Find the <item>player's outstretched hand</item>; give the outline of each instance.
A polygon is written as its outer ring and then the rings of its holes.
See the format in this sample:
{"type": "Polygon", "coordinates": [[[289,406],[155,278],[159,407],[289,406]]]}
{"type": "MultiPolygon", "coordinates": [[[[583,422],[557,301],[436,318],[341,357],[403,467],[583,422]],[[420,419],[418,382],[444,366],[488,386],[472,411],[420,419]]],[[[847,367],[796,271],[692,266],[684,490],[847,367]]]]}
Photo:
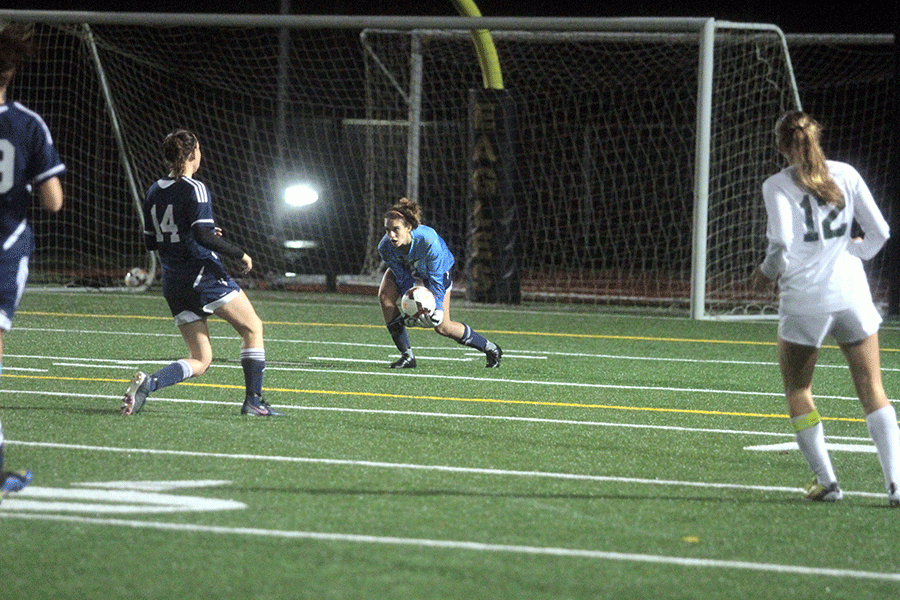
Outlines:
{"type": "Polygon", "coordinates": [[[245,274],[248,273],[253,269],[253,263],[251,257],[245,253],[241,259],[243,267],[241,272],[245,274]]]}

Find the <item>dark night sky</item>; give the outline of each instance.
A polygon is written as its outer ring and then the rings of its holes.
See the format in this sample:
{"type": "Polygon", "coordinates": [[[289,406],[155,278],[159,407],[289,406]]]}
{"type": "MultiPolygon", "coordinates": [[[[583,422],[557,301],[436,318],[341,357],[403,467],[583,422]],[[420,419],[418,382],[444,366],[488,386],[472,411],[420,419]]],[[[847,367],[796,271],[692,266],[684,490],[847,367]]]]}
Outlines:
{"type": "MultiPolygon", "coordinates": [[[[832,3],[810,0],[740,0],[727,2],[722,0],[646,0],[639,2],[620,0],[569,0],[536,9],[525,7],[526,2],[506,0],[475,0],[484,16],[517,16],[632,17],[655,16],[712,17],[723,20],[774,23],[788,33],[894,33],[897,28],[895,17],[900,0],[890,0],[886,3],[870,2],[844,2],[836,9],[832,3]]],[[[13,0],[6,8],[52,10],[94,10],[105,11],[128,10],[144,12],[193,12],[278,13],[281,0],[231,0],[226,2],[211,0],[154,0],[140,3],[128,9],[123,9],[121,0],[13,0]]],[[[403,0],[291,0],[292,14],[457,16],[453,2],[449,0],[427,2],[403,0]]]]}

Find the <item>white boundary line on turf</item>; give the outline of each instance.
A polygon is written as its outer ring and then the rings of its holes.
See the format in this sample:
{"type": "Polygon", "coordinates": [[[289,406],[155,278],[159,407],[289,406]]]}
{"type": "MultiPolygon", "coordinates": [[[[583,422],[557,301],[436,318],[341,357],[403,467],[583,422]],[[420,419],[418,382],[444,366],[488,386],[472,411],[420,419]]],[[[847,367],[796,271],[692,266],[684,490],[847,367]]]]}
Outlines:
{"type": "MultiPolygon", "coordinates": [[[[845,444],[825,443],[826,450],[833,451],[864,453],[869,453],[874,454],[878,452],[873,444],[845,444]]],[[[750,446],[744,447],[744,450],[751,451],[771,452],[772,451],[787,451],[798,450],[799,446],[797,442],[787,442],[785,443],[750,446]]]]}
{"type": "MultiPolygon", "coordinates": [[[[664,362],[699,364],[723,364],[753,366],[777,367],[777,361],[742,361],[719,359],[706,359],[671,357],[637,356],[608,354],[569,352],[546,350],[535,351],[531,350],[527,351],[512,348],[508,350],[504,349],[504,356],[508,358],[545,358],[551,356],[616,360],[664,362]]],[[[265,343],[306,344],[317,346],[346,346],[363,348],[395,350],[394,345],[332,341],[287,339],[267,337],[265,343]]],[[[81,330],[71,330],[48,328],[23,328],[16,330],[29,331],[39,331],[53,333],[66,333],[116,335],[128,336],[134,333],[121,331],[81,330]]],[[[417,346],[416,350],[466,352],[465,349],[452,345],[443,346],[417,346]]],[[[817,363],[817,369],[847,369],[846,364],[840,363],[835,364],[817,363]]],[[[180,334],[158,333],[140,333],[147,336],[180,338],[180,334]]],[[[217,339],[234,341],[240,339],[235,336],[219,336],[211,335],[211,339],[217,339]]],[[[900,372],[900,368],[882,366],[882,372],[900,372]]],[[[43,358],[38,356],[16,355],[8,355],[26,358],[43,358]]],[[[84,359],[72,358],[72,360],[90,360],[84,359]]]]}
{"type": "MultiPolygon", "coordinates": [[[[783,392],[765,392],[740,390],[686,388],[658,386],[641,386],[618,384],[586,383],[563,381],[529,380],[451,375],[428,374],[419,372],[377,371],[364,371],[323,368],[312,368],[297,366],[266,365],[266,371],[281,371],[391,377],[412,377],[418,379],[447,379],[457,381],[465,381],[530,385],[568,387],[590,389],[608,389],[630,391],[648,391],[689,393],[722,394],[737,396],[783,397],[783,392]]],[[[115,360],[107,364],[71,363],[52,363],[59,366],[90,368],[134,368],[134,366],[123,364],[114,364],[115,360]]],[[[816,394],[816,399],[857,400],[857,397],[816,394]]],[[[241,369],[239,364],[213,364],[210,368],[241,369]]],[[[168,364],[168,361],[146,361],[142,364],[168,364]]],[[[896,399],[889,399],[890,402],[900,402],[896,399]]],[[[438,360],[455,360],[453,359],[434,359],[438,360]]]]}
{"type": "Polygon", "coordinates": [[[442,550],[456,550],[489,553],[502,553],[615,561],[730,570],[745,570],[780,574],[865,580],[900,582],[900,573],[879,572],[754,562],[615,552],[572,548],[495,544],[479,542],[317,532],[276,530],[257,528],[239,528],[178,523],[151,522],[135,520],[23,514],[4,514],[0,510],[0,518],[13,518],[106,526],[111,526],[181,532],[252,536],[285,539],[417,547],[442,550]]]}
{"type": "MultiPolygon", "coordinates": [[[[447,375],[399,372],[395,370],[370,371],[312,368],[297,366],[279,366],[278,361],[271,361],[266,370],[288,371],[376,376],[407,377],[495,382],[550,386],[566,386],[586,388],[676,392],[683,393],[720,393],[732,395],[742,395],[776,397],[783,397],[783,391],[765,392],[684,388],[673,388],[658,386],[633,386],[593,383],[561,382],[447,375]]],[[[167,364],[171,361],[108,358],[55,357],[9,354],[7,358],[29,358],[53,361],[84,361],[82,362],[60,362],[59,366],[91,368],[119,368],[139,364],[167,364]]],[[[578,354],[583,357],[618,358],[625,360],[653,360],[677,362],[698,362],[692,359],[662,358],[657,359],[626,356],[578,354]]],[[[765,365],[769,363],[712,360],[699,362],[754,365],[765,365]]],[[[818,399],[858,400],[854,397],[817,394],[818,399]]],[[[239,369],[240,365],[232,364],[212,363],[211,368],[239,369]]],[[[330,360],[339,361],[350,359],[334,358],[310,357],[304,360],[330,360]]],[[[846,365],[817,365],[817,367],[846,369],[846,365]]],[[[454,360],[467,361],[471,358],[431,358],[435,360],[454,360]]],[[[539,353],[528,353],[527,358],[536,358],[536,354],[558,354],[553,352],[539,353]]],[[[887,369],[883,367],[882,371],[900,371],[900,369],[887,369]]],[[[890,399],[891,402],[900,402],[898,399],[890,399]]],[[[518,358],[512,353],[508,353],[513,358],[518,358]]],[[[375,362],[361,360],[353,362],[375,362]]],[[[353,345],[348,342],[341,345],[353,345]]],[[[308,342],[314,344],[319,342],[308,342]]]]}
{"type": "MultiPolygon", "coordinates": [[[[585,426],[627,428],[719,434],[794,438],[795,434],[788,432],[781,432],[722,429],[615,422],[589,421],[501,415],[484,415],[478,414],[361,408],[326,406],[305,406],[273,403],[273,407],[286,410],[336,412],[410,416],[418,418],[427,417],[457,419],[476,419],[517,422],[585,426]]],[[[181,404],[216,405],[239,407],[242,402],[205,400],[153,396],[153,404],[163,402],[181,404]]],[[[121,395],[106,395],[75,393],[66,392],[66,397],[73,398],[107,399],[120,400],[121,395]]],[[[47,396],[47,391],[0,389],[0,394],[31,395],[47,396]]],[[[827,435],[827,439],[860,442],[871,442],[869,437],[827,435]]],[[[15,444],[15,441],[7,440],[8,443],[15,444]]]]}
{"type": "MultiPolygon", "coordinates": [[[[341,362],[347,362],[357,364],[370,363],[384,365],[388,364],[385,359],[367,359],[343,357],[328,357],[308,356],[305,360],[316,361],[341,362]]],[[[417,353],[416,358],[420,360],[450,361],[457,362],[471,362],[475,359],[467,356],[459,357],[445,357],[425,356],[417,353]]]]}
{"type": "MultiPolygon", "coordinates": [[[[328,373],[332,374],[392,377],[413,377],[417,379],[447,379],[457,381],[470,381],[482,383],[496,383],[567,387],[589,389],[602,389],[688,393],[723,394],[734,396],[783,397],[783,392],[770,392],[739,390],[711,389],[653,386],[641,386],[618,384],[586,383],[559,381],[508,379],[492,377],[475,377],[471,376],[430,374],[418,372],[397,372],[400,370],[365,371],[338,369],[311,368],[299,366],[278,366],[277,361],[272,365],[267,364],[266,369],[270,371],[285,371],[309,373],[328,373]]],[[[88,361],[84,363],[53,363],[62,366],[88,368],[125,368],[135,363],[134,359],[120,361],[116,359],[82,359],[67,357],[43,357],[49,361],[74,360],[88,361]]],[[[817,394],[818,399],[857,400],[857,397],[817,394]]],[[[240,364],[214,364],[210,368],[241,369],[240,364]]],[[[167,364],[167,361],[148,361],[142,364],[167,364]]],[[[889,399],[890,402],[900,402],[896,399],[889,399]]]]}
{"type": "MultiPolygon", "coordinates": [[[[696,488],[744,490],[764,492],[799,493],[804,491],[799,488],[780,486],[768,486],[626,477],[539,471],[527,471],[443,465],[429,465],[410,463],[396,463],[377,461],[268,455],[269,456],[142,448],[124,448],[45,442],[32,442],[19,440],[14,444],[35,447],[95,452],[134,453],[139,454],[173,456],[183,456],[237,460],[266,461],[303,464],[318,464],[340,466],[464,474],[578,481],[622,483],[656,486],[670,486],[696,488]]],[[[842,490],[845,495],[880,498],[886,495],[867,492],[857,492],[842,490]]]]}
{"type": "MultiPolygon", "coordinates": [[[[377,414],[460,419],[477,419],[548,424],[624,428],[719,434],[738,435],[788,437],[794,439],[796,434],[789,432],[772,432],[726,429],[701,428],[678,426],[596,421],[583,421],[568,419],[558,419],[531,417],[495,415],[485,415],[461,413],[441,413],[435,412],[337,407],[285,406],[284,408],[313,411],[341,412],[377,414]]],[[[837,436],[828,435],[826,439],[833,440],[871,442],[871,438],[865,437],[837,436]]]]}
{"type": "MultiPolygon", "coordinates": [[[[429,374],[418,372],[406,372],[412,370],[368,371],[295,367],[267,366],[266,369],[311,373],[328,373],[332,374],[395,377],[409,377],[419,379],[446,379],[456,381],[469,381],[481,383],[495,383],[566,387],[592,389],[606,389],[630,391],[648,391],[689,393],[722,394],[734,396],[755,396],[783,398],[784,392],[769,392],[740,390],[691,388],[656,386],[642,386],[618,384],[586,383],[559,381],[508,379],[503,378],[429,374]]],[[[844,396],[816,394],[816,399],[859,400],[854,396],[844,396]]],[[[240,368],[239,365],[227,365],[232,368],[240,368]]],[[[889,399],[890,402],[900,402],[896,399],[889,399]]]]}

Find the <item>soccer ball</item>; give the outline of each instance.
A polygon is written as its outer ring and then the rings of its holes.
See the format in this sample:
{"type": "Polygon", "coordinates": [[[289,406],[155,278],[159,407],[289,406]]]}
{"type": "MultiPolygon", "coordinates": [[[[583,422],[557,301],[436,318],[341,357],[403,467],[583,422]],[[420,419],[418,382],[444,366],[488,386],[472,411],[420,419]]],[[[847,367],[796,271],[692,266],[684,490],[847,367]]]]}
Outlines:
{"type": "Polygon", "coordinates": [[[401,298],[400,305],[401,310],[407,318],[408,321],[419,321],[424,324],[436,308],[436,301],[434,295],[426,288],[422,286],[414,286],[403,294],[401,298]]]}
{"type": "Polygon", "coordinates": [[[148,280],[148,274],[143,268],[135,267],[126,273],[125,278],[125,285],[129,287],[138,287],[146,284],[148,280]]]}

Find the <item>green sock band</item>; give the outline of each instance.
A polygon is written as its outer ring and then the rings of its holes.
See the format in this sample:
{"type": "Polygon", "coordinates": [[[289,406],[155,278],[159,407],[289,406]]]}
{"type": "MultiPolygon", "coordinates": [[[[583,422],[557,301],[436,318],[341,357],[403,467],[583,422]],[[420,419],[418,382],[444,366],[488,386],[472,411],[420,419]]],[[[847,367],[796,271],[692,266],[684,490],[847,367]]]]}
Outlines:
{"type": "Polygon", "coordinates": [[[821,422],[821,417],[817,410],[814,410],[809,413],[791,419],[791,422],[795,431],[798,432],[816,425],[821,422]]]}

